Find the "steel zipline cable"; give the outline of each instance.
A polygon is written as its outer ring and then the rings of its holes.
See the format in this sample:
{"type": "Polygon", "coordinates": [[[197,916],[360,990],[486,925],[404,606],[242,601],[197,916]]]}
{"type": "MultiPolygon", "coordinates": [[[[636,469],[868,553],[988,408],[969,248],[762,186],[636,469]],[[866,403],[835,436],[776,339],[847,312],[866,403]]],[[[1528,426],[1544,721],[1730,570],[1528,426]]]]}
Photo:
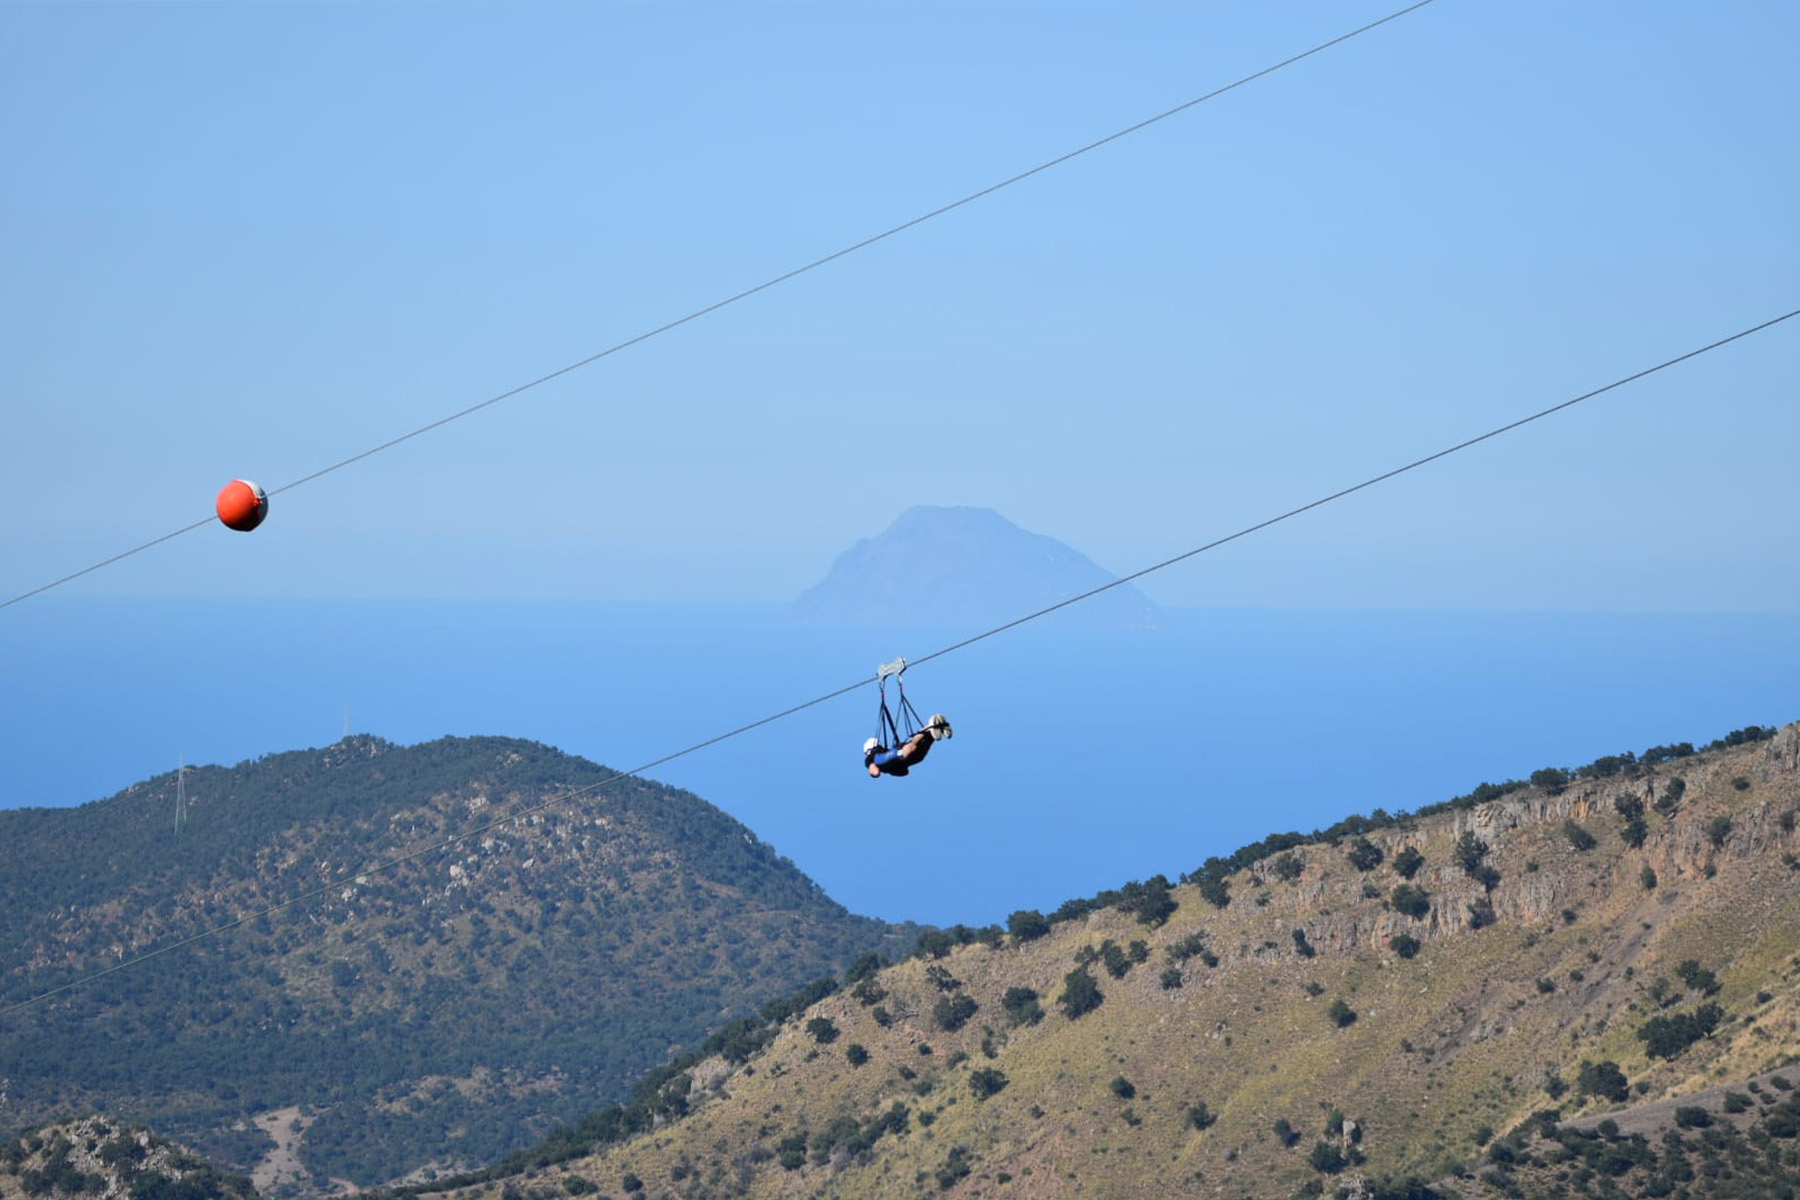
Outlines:
{"type": "MultiPolygon", "coordinates": [[[[1068,162],[1357,37],[1429,5],[1435,0],[1421,0],[1229,83],[887,229],[543,375],[268,491],[270,496],[289,491],[588,366],[869,247],[1068,162]]],[[[209,516],[1,602],[1,610],[212,523],[214,518],[209,516]]]]}
{"type": "MultiPolygon", "coordinates": [[[[907,661],[910,667],[937,659],[1298,516],[1736,342],[1800,316],[1798,308],[1732,334],[1314,500],[1084,592],[907,661]]],[[[474,829],[347,874],[351,880],[382,873],[544,811],[567,805],[617,783],[874,684],[875,676],[859,680],[575,790],[529,805],[474,829]]],[[[317,887],[1,1008],[3,1017],[282,910],[304,903],[344,886],[343,879],[317,887]]]]}

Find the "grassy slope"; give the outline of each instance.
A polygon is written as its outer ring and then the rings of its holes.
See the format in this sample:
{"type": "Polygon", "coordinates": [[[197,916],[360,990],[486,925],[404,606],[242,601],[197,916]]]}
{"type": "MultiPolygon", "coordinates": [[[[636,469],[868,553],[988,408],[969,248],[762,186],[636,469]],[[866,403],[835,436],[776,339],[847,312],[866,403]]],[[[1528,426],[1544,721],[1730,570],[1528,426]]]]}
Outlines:
{"type": "MultiPolygon", "coordinates": [[[[1800,727],[1787,727],[1774,741],[1675,761],[1646,776],[1582,782],[1553,797],[1536,789],[1371,836],[1389,856],[1408,843],[1424,851],[1432,911],[1418,922],[1392,911],[1385,900],[1398,880],[1387,862],[1364,876],[1346,862],[1342,847],[1305,846],[1305,871],[1291,883],[1275,880],[1267,862],[1233,877],[1231,906],[1214,910],[1191,886],[1175,889],[1181,907],[1160,930],[1105,910],[1025,945],[965,946],[940,961],[981,1008],[959,1033],[935,1029],[930,1013],[940,992],[917,959],[881,973],[891,1029],[847,992],[831,996],[788,1025],[767,1050],[733,1072],[716,1060],[695,1069],[695,1110],[652,1134],[510,1185],[544,1197],[564,1194],[563,1177],[576,1175],[616,1198],[634,1173],[648,1196],[888,1197],[933,1194],[954,1147],[966,1147],[973,1170],[947,1190],[955,1196],[1106,1197],[1287,1195],[1318,1176],[1307,1160],[1335,1108],[1359,1126],[1366,1173],[1445,1175],[1477,1158],[1480,1127],[1503,1132],[1550,1103],[1542,1084],[1549,1073],[1572,1083],[1582,1059],[1616,1060],[1647,1101],[1694,1091],[1782,1064],[1800,1044],[1794,980],[1800,960],[1800,874],[1783,862],[1800,844],[1781,816],[1800,807],[1800,727]],[[1691,957],[1718,973],[1726,1024],[1670,1064],[1647,1059],[1635,1029],[1655,1010],[1646,989],[1691,957]],[[870,1151],[788,1171],[768,1156],[782,1137],[850,1115],[866,1120],[899,1100],[911,1110],[909,1132],[880,1138],[870,1151]],[[1106,1001],[1074,1022],[1052,1004],[1079,950],[1145,940],[1150,958],[1119,980],[1093,966],[1106,1001]],[[1689,788],[1673,817],[1654,814],[1642,849],[1626,848],[1612,800],[1681,776],[1689,788]],[[1467,913],[1483,890],[1450,862],[1455,836],[1471,826],[1493,846],[1495,925],[1471,930],[1467,913]],[[1170,945],[1200,930],[1221,960],[1215,969],[1190,958],[1178,989],[1160,985],[1170,945]],[[1011,1028],[1000,999],[1013,986],[1034,987],[1048,1011],[1040,1025],[1011,1028]],[[1009,1086],[985,1102],[972,1094],[970,1072],[989,1066],[1005,1072],[1009,1086]],[[833,1019],[842,1036],[821,1047],[803,1029],[814,1015],[833,1019]],[[1574,818],[1599,839],[1593,850],[1576,852],[1563,830],[1574,818]],[[1423,939],[1418,957],[1403,961],[1387,945],[1402,930],[1423,939]],[[1719,815],[1731,816],[1734,830],[1715,849],[1707,827],[1719,815]],[[1325,1014],[1341,997],[1359,1016],[1340,1029],[1325,1014]],[[1285,1149],[1270,1131],[1284,1117],[1303,1136],[1285,1149]],[[1186,1114],[1200,1100],[1218,1119],[1197,1131],[1186,1114]],[[1304,928],[1317,957],[1301,957],[1291,935],[1304,928]],[[852,1068],[847,1044],[866,1046],[870,1061],[852,1068]],[[1108,1086],[1123,1075],[1137,1091],[1126,1101],[1108,1086]],[[993,1030],[994,1059],[983,1055],[984,1028],[993,1030]],[[1640,879],[1646,863],[1659,877],[1652,891],[1640,879]]],[[[1571,1116],[1611,1106],[1570,1096],[1562,1104],[1571,1116]]],[[[1690,993],[1666,1012],[1690,1012],[1701,998],[1690,993]]]]}

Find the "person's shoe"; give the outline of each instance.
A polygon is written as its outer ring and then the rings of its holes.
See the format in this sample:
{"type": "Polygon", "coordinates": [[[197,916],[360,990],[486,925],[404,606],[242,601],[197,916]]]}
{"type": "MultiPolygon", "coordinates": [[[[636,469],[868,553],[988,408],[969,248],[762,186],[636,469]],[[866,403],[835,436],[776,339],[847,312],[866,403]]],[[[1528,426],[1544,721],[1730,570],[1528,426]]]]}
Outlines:
{"type": "Polygon", "coordinates": [[[926,725],[935,740],[948,739],[954,735],[951,727],[943,715],[934,713],[926,725]]]}

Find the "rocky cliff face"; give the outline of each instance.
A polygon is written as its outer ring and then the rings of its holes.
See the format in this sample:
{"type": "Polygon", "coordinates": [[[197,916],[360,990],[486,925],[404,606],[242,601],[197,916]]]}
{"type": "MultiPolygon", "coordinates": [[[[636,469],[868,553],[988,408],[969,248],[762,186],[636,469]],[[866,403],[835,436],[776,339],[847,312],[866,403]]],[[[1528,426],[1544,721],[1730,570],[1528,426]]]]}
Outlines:
{"type": "Polygon", "coordinates": [[[190,1200],[254,1200],[256,1194],[248,1179],[220,1172],[190,1152],[143,1129],[100,1117],[87,1117],[38,1127],[0,1146],[0,1200],[31,1200],[46,1196],[89,1196],[113,1198],[181,1197],[190,1200]]]}
{"type": "MultiPolygon", "coordinates": [[[[1411,1173],[1437,1181],[1469,1171],[1490,1140],[1556,1103],[1565,1117],[1599,1117],[1622,1103],[1582,1089],[1584,1063],[1613,1063],[1636,1101],[1669,1100],[1784,1067],[1800,1048],[1800,728],[1764,740],[1577,781],[1555,791],[1528,787],[1370,832],[1383,861],[1359,870],[1351,839],[1294,846],[1228,876],[1229,905],[1216,908],[1193,886],[1175,886],[1167,920],[1133,916],[1127,896],[1056,922],[1041,937],[992,936],[896,965],[799,1013],[745,1061],[708,1060],[687,1073],[689,1112],[645,1136],[598,1144],[555,1167],[610,1194],[641,1187],[644,1196],[880,1197],[910,1195],[1058,1198],[1331,1194],[1354,1179],[1411,1173]],[[1709,1033],[1653,1056],[1645,1033],[1654,1017],[1700,1019],[1718,1005],[1709,1033]],[[1395,871],[1395,856],[1410,847],[1424,859],[1410,879],[1395,871]],[[1614,802],[1643,802],[1641,839],[1614,802]],[[1686,790],[1658,808],[1676,778],[1686,790]],[[1070,1004],[1088,986],[1089,1007],[1070,1004]]],[[[471,1190],[493,1198],[507,1185],[498,1179],[471,1190]]]]}

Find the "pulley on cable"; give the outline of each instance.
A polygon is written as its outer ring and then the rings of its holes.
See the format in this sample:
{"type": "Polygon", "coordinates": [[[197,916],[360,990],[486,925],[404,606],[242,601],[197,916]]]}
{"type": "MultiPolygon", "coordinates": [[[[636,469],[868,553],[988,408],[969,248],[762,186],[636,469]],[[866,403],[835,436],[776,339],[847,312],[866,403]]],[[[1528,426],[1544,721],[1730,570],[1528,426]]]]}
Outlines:
{"type": "Polygon", "coordinates": [[[911,767],[924,760],[935,741],[952,737],[951,726],[940,712],[922,722],[905,694],[903,676],[908,662],[902,657],[879,667],[877,676],[879,699],[876,734],[863,744],[865,768],[872,779],[883,775],[906,776],[911,767]],[[897,712],[889,707],[886,694],[886,680],[894,677],[897,690],[897,712]]]}

